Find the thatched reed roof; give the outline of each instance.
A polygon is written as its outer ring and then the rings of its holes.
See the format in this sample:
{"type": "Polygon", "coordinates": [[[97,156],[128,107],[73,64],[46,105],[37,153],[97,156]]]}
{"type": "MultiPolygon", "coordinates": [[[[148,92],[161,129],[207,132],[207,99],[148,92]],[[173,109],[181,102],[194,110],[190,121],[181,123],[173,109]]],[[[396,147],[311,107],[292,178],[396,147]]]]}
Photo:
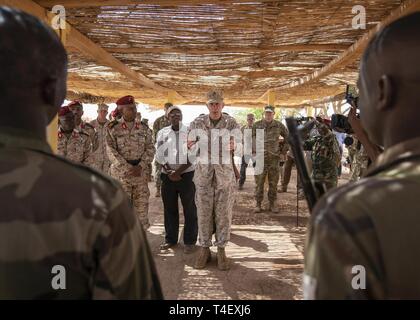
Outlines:
{"type": "MultiPolygon", "coordinates": [[[[223,88],[227,103],[241,105],[252,105],[266,103],[269,88],[276,93],[275,103],[284,106],[299,105],[328,96],[334,96],[343,92],[347,83],[355,85],[360,55],[377,26],[391,21],[402,14],[419,9],[419,1],[409,0],[322,0],[244,1],[203,0],[113,1],[36,0],[37,4],[48,9],[57,3],[66,7],[67,21],[72,27],[66,34],[66,43],[70,55],[69,96],[89,99],[94,102],[99,100],[112,101],[125,94],[133,94],[139,101],[160,107],[168,98],[168,93],[177,103],[204,102],[205,91],[213,87],[223,88]],[[354,30],[351,25],[354,15],[351,8],[356,5],[363,5],[366,9],[367,30],[354,30]]],[[[33,2],[28,0],[20,0],[15,2],[33,2]]]]}

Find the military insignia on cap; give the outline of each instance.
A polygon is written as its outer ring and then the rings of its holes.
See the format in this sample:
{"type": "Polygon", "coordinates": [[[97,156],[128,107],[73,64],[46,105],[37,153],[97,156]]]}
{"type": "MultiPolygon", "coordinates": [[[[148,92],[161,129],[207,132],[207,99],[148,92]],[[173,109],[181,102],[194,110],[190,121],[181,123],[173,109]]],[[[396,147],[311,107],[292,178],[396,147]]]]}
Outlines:
{"type": "Polygon", "coordinates": [[[213,89],[207,93],[207,103],[218,103],[223,102],[224,98],[223,97],[223,93],[221,90],[217,89],[213,89]]]}

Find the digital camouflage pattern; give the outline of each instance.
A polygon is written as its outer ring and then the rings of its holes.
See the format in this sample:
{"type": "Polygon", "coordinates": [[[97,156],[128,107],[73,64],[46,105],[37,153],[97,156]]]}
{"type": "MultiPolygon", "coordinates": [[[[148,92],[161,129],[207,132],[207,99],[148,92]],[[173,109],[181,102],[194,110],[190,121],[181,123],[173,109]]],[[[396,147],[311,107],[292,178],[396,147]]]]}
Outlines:
{"type": "Polygon", "coordinates": [[[256,130],[260,129],[264,130],[264,159],[270,158],[280,159],[280,155],[282,150],[280,148],[280,137],[283,137],[286,142],[288,135],[287,129],[280,121],[274,120],[269,123],[265,120],[261,120],[254,123],[253,130],[253,137],[256,137],[256,130]]]}
{"type": "Polygon", "coordinates": [[[93,125],[84,121],[82,121],[80,125],[77,127],[75,128],[79,130],[79,131],[83,131],[89,135],[91,144],[91,151],[94,152],[96,151],[99,146],[98,137],[98,135],[93,125]]]}
{"type": "Polygon", "coordinates": [[[311,218],[305,253],[305,285],[304,294],[307,298],[324,299],[420,299],[420,283],[417,278],[420,267],[420,260],[416,258],[420,241],[420,202],[417,201],[420,188],[420,139],[416,138],[396,145],[386,150],[369,170],[367,177],[357,182],[345,185],[326,195],[315,208],[311,218]],[[352,271],[353,266],[363,266],[366,272],[366,290],[354,290],[351,283],[355,275],[352,271]]]}
{"type": "Polygon", "coordinates": [[[283,137],[284,141],[287,141],[288,133],[287,129],[280,121],[274,120],[270,122],[270,123],[264,120],[256,121],[253,127],[253,141],[256,141],[256,134],[258,129],[264,130],[264,166],[263,173],[259,175],[255,175],[255,198],[258,206],[262,203],[264,196],[264,188],[265,180],[268,179],[268,199],[271,205],[275,203],[277,198],[277,187],[280,175],[280,161],[283,150],[280,143],[280,137],[283,137]]]}
{"type": "MultiPolygon", "coordinates": [[[[236,182],[234,170],[232,164],[207,164],[203,164],[198,162],[196,166],[194,177],[194,181],[196,188],[196,193],[195,200],[197,208],[199,239],[200,246],[204,247],[208,247],[212,246],[212,237],[214,226],[216,226],[215,234],[216,238],[214,245],[220,247],[225,247],[230,239],[230,234],[232,218],[232,211],[234,203],[235,187],[236,182]]],[[[232,130],[236,129],[240,130],[239,126],[234,118],[223,113],[220,121],[214,126],[210,119],[209,115],[198,116],[190,125],[190,130],[195,129],[201,129],[207,132],[210,144],[211,129],[223,129],[232,130]]],[[[211,156],[211,149],[209,146],[208,151],[209,160],[211,156]]]]}
{"type": "Polygon", "coordinates": [[[116,182],[84,166],[77,165],[61,157],[55,156],[46,142],[34,138],[32,134],[24,131],[0,128],[0,200],[2,204],[0,219],[0,235],[3,245],[0,251],[0,299],[161,299],[162,294],[153,259],[144,233],[124,193],[116,182]],[[65,268],[66,290],[53,290],[52,285],[53,276],[52,267],[60,264],[65,268]]]}
{"type": "Polygon", "coordinates": [[[312,178],[315,182],[324,183],[327,189],[330,189],[337,186],[338,178],[338,167],[341,160],[341,156],[338,143],[334,134],[330,130],[325,136],[319,135],[309,139],[304,142],[304,149],[312,149],[311,157],[312,159],[312,178]]]}
{"type": "Polygon", "coordinates": [[[88,134],[86,132],[75,129],[73,131],[71,134],[67,135],[59,128],[58,132],[57,149],[57,154],[66,158],[76,163],[89,164],[89,157],[91,153],[91,141],[88,134]]]}
{"type": "Polygon", "coordinates": [[[91,120],[90,124],[94,129],[96,133],[97,144],[98,146],[96,150],[92,152],[89,158],[89,162],[92,167],[106,174],[110,173],[109,172],[110,162],[107,154],[106,147],[106,133],[109,125],[109,121],[107,121],[103,124],[99,123],[100,122],[96,119],[92,121],[91,120]]]}
{"type": "Polygon", "coordinates": [[[148,216],[149,197],[150,193],[148,186],[148,168],[154,157],[155,149],[152,136],[143,124],[136,120],[130,125],[122,118],[119,121],[111,123],[108,128],[107,135],[107,152],[111,163],[110,172],[111,176],[115,178],[121,182],[123,188],[130,198],[142,224],[146,229],[150,226],[148,216]],[[140,161],[137,165],[141,167],[142,172],[140,177],[133,177],[128,170],[134,166],[127,161],[140,161]]]}

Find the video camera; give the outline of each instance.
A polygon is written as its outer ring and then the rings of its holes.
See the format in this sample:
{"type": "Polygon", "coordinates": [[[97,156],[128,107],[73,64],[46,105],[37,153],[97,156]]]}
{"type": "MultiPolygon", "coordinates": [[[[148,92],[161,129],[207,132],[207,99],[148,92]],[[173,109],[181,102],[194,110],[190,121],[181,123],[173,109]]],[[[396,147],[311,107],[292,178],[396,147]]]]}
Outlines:
{"type": "MultiPolygon", "coordinates": [[[[340,114],[333,114],[331,117],[331,125],[332,129],[339,132],[343,132],[347,134],[352,134],[353,130],[348,120],[348,117],[340,114]]],[[[357,88],[353,86],[347,85],[346,90],[345,98],[348,104],[357,109],[358,107],[358,100],[359,100],[357,88]]],[[[359,115],[356,116],[359,117],[359,115]]]]}
{"type": "Polygon", "coordinates": [[[311,120],[313,120],[313,118],[311,117],[297,117],[299,118],[294,118],[297,124],[297,125],[301,125],[311,120]]]}

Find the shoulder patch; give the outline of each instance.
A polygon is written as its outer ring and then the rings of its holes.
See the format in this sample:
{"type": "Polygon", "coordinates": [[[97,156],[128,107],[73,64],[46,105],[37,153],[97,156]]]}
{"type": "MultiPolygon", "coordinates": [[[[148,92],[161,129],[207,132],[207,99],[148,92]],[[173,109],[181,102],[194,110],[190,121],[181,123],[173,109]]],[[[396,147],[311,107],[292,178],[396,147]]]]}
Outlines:
{"type": "Polygon", "coordinates": [[[109,121],[108,128],[111,129],[116,125],[118,124],[118,121],[116,120],[112,120],[110,123],[109,121]]]}

